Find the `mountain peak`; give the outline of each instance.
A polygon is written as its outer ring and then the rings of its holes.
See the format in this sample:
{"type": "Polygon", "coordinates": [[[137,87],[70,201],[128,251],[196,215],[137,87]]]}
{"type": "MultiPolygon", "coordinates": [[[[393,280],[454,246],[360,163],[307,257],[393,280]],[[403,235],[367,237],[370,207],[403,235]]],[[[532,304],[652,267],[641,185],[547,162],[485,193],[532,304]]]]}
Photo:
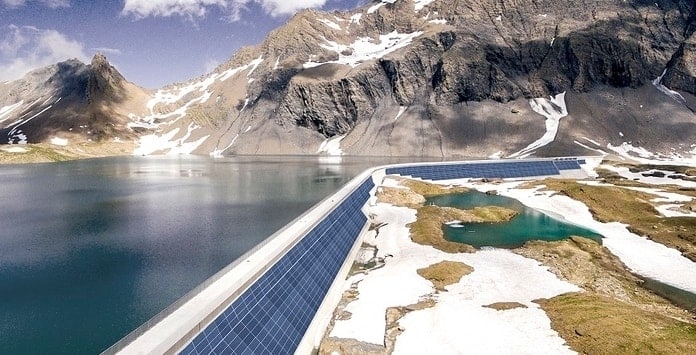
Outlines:
{"type": "Polygon", "coordinates": [[[96,53],[92,59],[90,66],[90,72],[87,91],[88,95],[88,99],[91,103],[98,98],[106,96],[111,97],[118,95],[121,84],[125,79],[109,62],[106,56],[102,53],[96,53]]]}
{"type": "Polygon", "coordinates": [[[96,67],[102,67],[106,66],[107,67],[110,65],[106,55],[101,52],[97,52],[93,57],[91,61],[91,65],[93,68],[96,67]]]}

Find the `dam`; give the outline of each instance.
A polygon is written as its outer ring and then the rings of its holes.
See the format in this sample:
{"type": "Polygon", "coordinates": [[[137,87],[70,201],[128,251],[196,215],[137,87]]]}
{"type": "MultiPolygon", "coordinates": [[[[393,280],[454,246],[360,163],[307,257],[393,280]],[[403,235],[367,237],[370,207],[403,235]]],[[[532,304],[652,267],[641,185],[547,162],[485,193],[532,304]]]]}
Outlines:
{"type": "Polygon", "coordinates": [[[361,237],[370,226],[369,207],[374,201],[375,187],[385,175],[398,175],[429,180],[474,179],[534,179],[548,177],[581,178],[588,176],[582,168],[586,160],[578,158],[540,159],[407,164],[375,168],[362,173],[333,195],[328,197],[140,327],[105,351],[104,354],[198,354],[219,353],[242,354],[309,354],[319,343],[342,293],[343,282],[352,265],[361,243],[361,237]]]}

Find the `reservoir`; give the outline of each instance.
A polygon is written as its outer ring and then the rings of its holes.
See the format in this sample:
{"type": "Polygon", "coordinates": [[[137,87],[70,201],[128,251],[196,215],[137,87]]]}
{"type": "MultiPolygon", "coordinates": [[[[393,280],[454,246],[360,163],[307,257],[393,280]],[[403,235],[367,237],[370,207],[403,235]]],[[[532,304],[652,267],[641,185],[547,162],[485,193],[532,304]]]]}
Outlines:
{"type": "Polygon", "coordinates": [[[446,224],[443,228],[446,239],[471,245],[477,248],[487,246],[503,248],[513,248],[521,246],[526,242],[532,240],[554,241],[565,239],[571,236],[578,236],[590,238],[601,243],[601,235],[582,227],[559,220],[532,208],[527,207],[515,199],[503,196],[487,194],[473,190],[465,193],[436,196],[428,198],[426,203],[444,207],[453,207],[461,209],[471,209],[475,207],[492,206],[500,206],[517,211],[518,215],[508,222],[504,223],[454,223],[446,224]]]}
{"type": "Polygon", "coordinates": [[[194,157],[124,157],[45,164],[0,166],[0,224],[0,354],[75,354],[98,353],[111,345],[324,198],[331,194],[368,167],[394,162],[393,158],[343,158],[340,162],[314,157],[240,157],[217,159],[194,157]]]}

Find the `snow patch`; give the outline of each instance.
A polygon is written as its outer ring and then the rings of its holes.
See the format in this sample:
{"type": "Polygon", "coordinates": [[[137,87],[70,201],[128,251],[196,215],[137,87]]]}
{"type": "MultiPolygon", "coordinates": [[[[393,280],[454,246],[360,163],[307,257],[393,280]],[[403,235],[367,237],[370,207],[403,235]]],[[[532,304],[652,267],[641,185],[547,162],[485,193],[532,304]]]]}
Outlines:
{"type": "Polygon", "coordinates": [[[329,63],[348,65],[355,67],[365,61],[382,58],[386,55],[409,45],[412,41],[424,32],[421,31],[405,34],[398,33],[396,30],[388,34],[380,35],[377,41],[368,37],[362,37],[358,39],[353,43],[349,45],[344,45],[324,38],[327,44],[321,44],[321,47],[336,52],[339,56],[339,60],[320,63],[310,60],[302,65],[305,69],[314,67],[329,63]],[[341,54],[348,51],[352,54],[347,55],[341,54]]]}
{"type": "Polygon", "coordinates": [[[585,137],[580,137],[583,139],[599,147],[602,145],[598,142],[592,139],[585,137]]]}
{"type": "Polygon", "coordinates": [[[679,93],[666,87],[666,86],[662,84],[663,77],[667,73],[667,69],[665,69],[660,76],[652,81],[652,83],[657,89],[673,99],[678,102],[684,104],[686,103],[686,99],[679,93]]]}
{"type": "Polygon", "coordinates": [[[135,150],[133,154],[136,155],[149,155],[159,151],[165,151],[169,154],[190,154],[204,142],[210,136],[205,136],[193,142],[186,142],[190,137],[194,131],[200,127],[191,122],[188,127],[187,132],[181,139],[172,139],[179,133],[180,129],[176,128],[164,134],[160,135],[155,134],[142,136],[139,141],[139,146],[135,150]]]}
{"type": "Polygon", "coordinates": [[[69,142],[68,139],[61,138],[57,137],[53,137],[50,139],[50,143],[53,145],[60,146],[67,146],[69,142]]]}
{"type": "Polygon", "coordinates": [[[350,23],[353,24],[351,23],[359,24],[363,14],[361,13],[357,13],[359,14],[352,15],[350,18],[350,23]]]}
{"type": "Polygon", "coordinates": [[[407,106],[400,106],[400,108],[394,120],[395,121],[397,121],[400,116],[407,110],[407,106]]]}
{"type": "Polygon", "coordinates": [[[249,77],[263,61],[263,57],[259,56],[258,58],[245,65],[236,68],[230,69],[216,76],[215,77],[221,81],[225,81],[233,76],[238,73],[245,70],[251,68],[250,72],[246,75],[249,77]]]}
{"type": "Polygon", "coordinates": [[[568,115],[566,104],[564,99],[566,91],[548,99],[544,98],[537,98],[530,100],[530,107],[536,112],[546,117],[545,123],[546,127],[546,132],[541,138],[519,151],[509,156],[512,158],[523,158],[533,154],[536,150],[553,142],[558,132],[560,119],[568,115]]]}
{"type": "Polygon", "coordinates": [[[435,19],[428,21],[429,23],[438,24],[446,24],[447,22],[447,20],[441,19],[435,19]]]}
{"type": "Polygon", "coordinates": [[[588,145],[582,143],[575,140],[573,142],[583,148],[588,150],[596,152],[602,155],[602,156],[607,155],[609,154],[607,153],[603,150],[596,148],[589,147],[588,145]]]}
{"type": "Polygon", "coordinates": [[[696,150],[686,153],[691,156],[685,156],[675,152],[668,155],[651,152],[642,147],[637,147],[628,142],[624,142],[619,146],[614,146],[608,143],[607,148],[623,158],[631,159],[643,164],[662,165],[668,165],[676,163],[684,165],[696,166],[696,150]]]}
{"type": "Polygon", "coordinates": [[[428,5],[435,1],[436,0],[414,0],[415,6],[415,11],[418,12],[428,5]]]}
{"type": "Polygon", "coordinates": [[[24,101],[23,100],[13,105],[11,105],[5,106],[1,108],[0,109],[0,122],[2,122],[7,119],[6,116],[7,116],[13,111],[22,105],[24,101]]]}
{"type": "Polygon", "coordinates": [[[14,146],[10,146],[8,147],[4,147],[0,148],[0,150],[1,150],[8,153],[27,153],[28,151],[28,149],[21,147],[14,146]]]}
{"type": "Polygon", "coordinates": [[[626,179],[640,182],[641,183],[652,185],[676,185],[688,188],[696,188],[696,182],[681,179],[669,178],[668,176],[676,175],[677,176],[682,175],[672,171],[662,170],[653,170],[636,173],[631,172],[628,167],[618,167],[611,165],[605,164],[600,166],[602,168],[611,171],[626,179]],[[643,173],[653,173],[655,172],[660,172],[664,174],[664,177],[654,176],[644,176],[643,173]]]}
{"type": "Polygon", "coordinates": [[[326,19],[319,19],[318,21],[324,24],[328,27],[337,30],[342,30],[341,26],[334,22],[330,20],[326,19]]]}
{"type": "Polygon", "coordinates": [[[345,138],[345,134],[327,139],[321,144],[317,152],[319,154],[323,153],[332,156],[339,156],[343,154],[343,152],[340,145],[341,141],[345,138]]]}
{"type": "Polygon", "coordinates": [[[650,200],[660,204],[655,207],[663,217],[696,217],[696,212],[685,212],[680,209],[683,203],[693,201],[692,197],[676,193],[667,192],[663,190],[655,188],[633,187],[624,187],[624,188],[659,196],[650,200]]]}
{"type": "Polygon", "coordinates": [[[502,159],[504,155],[505,154],[501,151],[499,151],[497,152],[492,154],[487,158],[492,159],[502,159]]]}
{"type": "Polygon", "coordinates": [[[8,134],[10,144],[11,143],[16,140],[18,141],[18,144],[27,144],[28,137],[19,128],[33,119],[37,117],[53,107],[53,105],[49,105],[39,112],[33,115],[26,119],[23,118],[28,114],[23,115],[20,119],[14,122],[6,127],[7,128],[13,127],[8,134]]]}

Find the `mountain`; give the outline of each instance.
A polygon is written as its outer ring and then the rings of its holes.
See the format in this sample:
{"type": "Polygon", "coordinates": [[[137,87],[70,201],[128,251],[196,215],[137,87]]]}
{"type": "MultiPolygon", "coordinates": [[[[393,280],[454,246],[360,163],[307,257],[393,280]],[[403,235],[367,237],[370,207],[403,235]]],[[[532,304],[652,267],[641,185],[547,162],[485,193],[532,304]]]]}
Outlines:
{"type": "Polygon", "coordinates": [[[0,144],[17,144],[49,142],[57,146],[78,146],[87,142],[124,142],[129,152],[134,148],[133,141],[138,138],[137,134],[127,126],[130,122],[129,114],[136,112],[144,112],[144,106],[151,96],[149,92],[127,81],[108,61],[104,55],[96,54],[89,65],[73,59],[30,72],[20,80],[0,84],[0,134],[0,144]]]}
{"type": "MultiPolygon", "coordinates": [[[[70,110],[97,113],[93,121],[112,123],[89,127],[99,139],[138,139],[136,154],[173,153],[214,154],[336,154],[453,157],[520,157],[530,155],[569,155],[616,151],[668,157],[696,155],[696,5],[692,0],[626,1],[575,0],[378,0],[352,11],[326,13],[308,10],[297,14],[259,45],[243,49],[211,73],[184,83],[171,85],[151,94],[145,103],[145,91],[126,82],[112,67],[93,63],[86,66],[70,61],[29,74],[28,78],[9,84],[16,93],[10,99],[0,91],[0,121],[17,110],[16,101],[23,101],[23,111],[35,115],[60,97],[72,99],[39,115],[45,129],[32,133],[30,141],[46,141],[54,132],[86,125],[88,120],[55,115],[70,110]],[[21,82],[50,82],[63,88],[40,97],[55,97],[28,108],[21,82]]],[[[0,130],[1,138],[19,126],[27,133],[33,121],[0,130]]]]}

